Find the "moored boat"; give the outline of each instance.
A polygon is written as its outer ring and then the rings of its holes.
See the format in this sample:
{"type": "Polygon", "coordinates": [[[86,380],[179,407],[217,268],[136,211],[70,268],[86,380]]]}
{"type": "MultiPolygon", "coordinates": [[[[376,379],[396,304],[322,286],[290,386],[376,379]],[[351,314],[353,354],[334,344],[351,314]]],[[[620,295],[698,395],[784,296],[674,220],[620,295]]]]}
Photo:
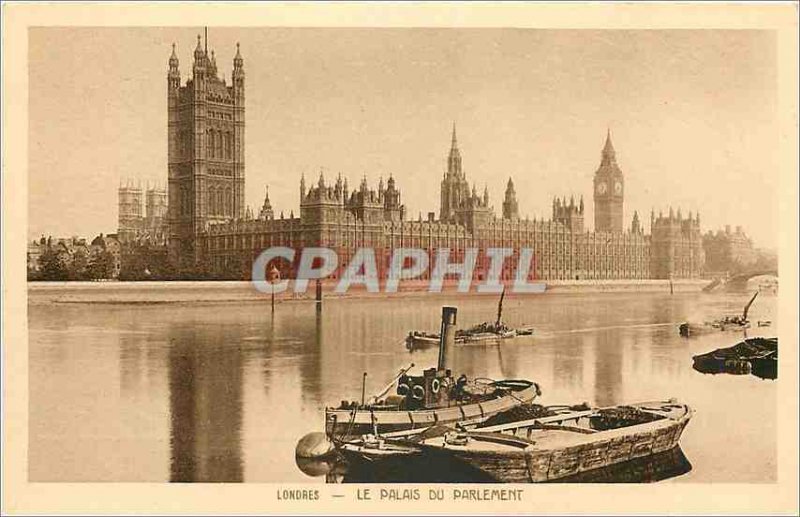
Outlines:
{"type": "MultiPolygon", "coordinates": [[[[508,326],[501,321],[502,307],[505,292],[505,288],[499,301],[497,319],[493,322],[483,322],[465,329],[459,329],[455,330],[454,344],[464,344],[486,342],[496,342],[521,336],[531,336],[534,332],[533,326],[525,326],[514,328],[508,326]]],[[[407,348],[412,349],[436,345],[440,340],[440,334],[424,331],[409,331],[405,341],[407,348]]]]}
{"type": "Polygon", "coordinates": [[[777,378],[778,337],[770,338],[754,337],[745,340],[733,346],[719,349],[703,354],[693,356],[693,368],[702,373],[713,373],[746,374],[753,373],[762,378],[777,378]]]}
{"type": "MultiPolygon", "coordinates": [[[[749,309],[758,294],[758,290],[745,306],[742,315],[725,316],[719,319],[700,323],[684,322],[679,325],[679,334],[683,337],[691,337],[715,332],[736,331],[742,331],[752,327],[747,317],[749,309]]],[[[762,326],[760,322],[758,326],[762,326]]]]}
{"type": "Polygon", "coordinates": [[[557,415],[523,421],[517,421],[474,430],[455,430],[433,438],[423,439],[419,443],[425,452],[454,458],[487,474],[499,482],[545,482],[569,477],[588,471],[668,451],[677,446],[681,435],[693,412],[687,405],[671,400],[663,402],[648,402],[615,407],[564,412],[557,415]]]}
{"type": "Polygon", "coordinates": [[[378,395],[368,402],[344,401],[337,407],[326,408],[325,413],[326,434],[333,444],[341,444],[368,434],[382,434],[405,430],[424,429],[437,424],[479,423],[498,413],[532,401],[540,394],[540,389],[534,382],[514,379],[508,380],[468,379],[466,375],[455,378],[447,365],[454,343],[457,310],[453,307],[443,307],[438,366],[424,370],[421,375],[409,375],[405,369],[378,395]],[[396,394],[386,395],[394,386],[396,394]]]}

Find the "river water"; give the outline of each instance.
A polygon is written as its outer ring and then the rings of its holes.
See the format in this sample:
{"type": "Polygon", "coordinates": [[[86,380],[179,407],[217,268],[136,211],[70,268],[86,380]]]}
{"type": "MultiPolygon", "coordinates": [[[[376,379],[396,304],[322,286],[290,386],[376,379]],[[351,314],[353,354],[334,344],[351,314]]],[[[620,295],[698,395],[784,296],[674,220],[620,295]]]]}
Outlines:
{"type": "MultiPolygon", "coordinates": [[[[323,407],[360,398],[362,374],[367,371],[367,394],[380,391],[402,366],[427,367],[436,363],[436,349],[409,352],[401,341],[411,328],[437,331],[442,304],[457,305],[460,327],[495,318],[496,297],[452,295],[328,299],[320,313],[311,302],[280,302],[273,317],[267,301],[132,304],[58,303],[34,290],[29,294],[29,480],[34,481],[222,481],[323,483],[325,477],[311,477],[298,470],[293,453],[299,437],[323,429],[323,407]]],[[[743,336],[728,332],[687,340],[678,336],[676,323],[740,312],[750,293],[609,293],[506,296],[503,321],[511,325],[534,324],[537,335],[496,344],[459,347],[452,368],[471,377],[522,378],[536,381],[544,391],[539,403],[608,405],[674,397],[691,405],[697,412],[682,436],[681,448],[692,469],[668,482],[773,482],[776,478],[776,382],[749,375],[704,375],[692,369],[692,356],[737,342],[743,336]]],[[[752,329],[749,335],[777,335],[777,297],[762,293],[751,308],[750,320],[772,319],[773,327],[752,329]]]]}

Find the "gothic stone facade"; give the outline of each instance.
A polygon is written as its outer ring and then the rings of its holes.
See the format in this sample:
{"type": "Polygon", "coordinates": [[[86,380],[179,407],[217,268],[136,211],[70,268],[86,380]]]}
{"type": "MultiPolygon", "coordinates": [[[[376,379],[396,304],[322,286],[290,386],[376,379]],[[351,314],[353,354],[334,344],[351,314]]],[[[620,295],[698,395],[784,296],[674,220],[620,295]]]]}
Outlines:
{"type": "MultiPolygon", "coordinates": [[[[584,201],[557,199],[553,201],[553,211],[551,220],[522,219],[518,216],[513,181],[508,182],[503,217],[497,217],[489,203],[488,193],[478,194],[474,186],[470,189],[460,165],[460,152],[454,137],[442,186],[440,218],[436,220],[431,212],[427,219],[407,220],[394,177],[372,190],[364,179],[354,192],[349,191],[347,181],[340,177],[330,186],[321,173],[316,184],[306,191],[305,180],[301,179],[299,217],[260,216],[256,219],[245,219],[210,226],[198,241],[203,254],[210,260],[213,269],[240,270],[245,274],[259,253],[270,246],[287,246],[299,249],[308,246],[324,246],[337,250],[339,257],[339,268],[331,277],[339,277],[357,249],[363,247],[376,249],[378,273],[385,277],[393,250],[399,246],[426,249],[432,258],[437,248],[451,249],[451,261],[462,261],[466,248],[477,248],[479,253],[475,276],[479,280],[485,278],[490,264],[486,249],[496,247],[513,248],[517,253],[507,261],[501,276],[509,280],[515,274],[519,249],[533,247],[535,256],[530,277],[544,279],[651,279],[650,238],[643,233],[636,214],[630,230],[589,232],[584,229],[584,201]]],[[[270,202],[266,198],[262,214],[272,213],[270,202]]],[[[680,275],[691,276],[698,274],[698,270],[681,272],[680,275]]],[[[292,276],[292,267],[282,270],[283,276],[292,276]]],[[[431,273],[430,269],[420,277],[426,279],[431,273]]]]}
{"type": "Polygon", "coordinates": [[[118,228],[117,235],[120,243],[125,245],[145,242],[156,245],[166,245],[168,235],[168,220],[167,216],[168,204],[166,189],[157,187],[142,189],[141,184],[128,180],[118,188],[118,228]]]}
{"type": "Polygon", "coordinates": [[[195,263],[202,257],[195,245],[211,224],[227,222],[244,218],[244,137],[245,105],[243,60],[238,49],[233,60],[232,85],[227,85],[225,80],[218,77],[215,55],[202,47],[199,35],[191,76],[182,87],[178,59],[173,46],[167,81],[168,112],[169,244],[171,258],[176,262],[195,263]]]}
{"type": "MultiPolygon", "coordinates": [[[[653,236],[646,236],[635,213],[629,229],[623,229],[624,178],[608,133],[594,181],[595,232],[585,230],[583,200],[554,199],[550,220],[520,218],[513,182],[509,178],[500,218],[493,212],[486,188],[481,196],[466,180],[454,125],[447,165],[441,182],[439,219],[431,211],[426,219],[408,220],[394,177],[372,189],[364,179],[353,192],[340,176],[331,186],[322,175],[309,189],[301,178],[299,216],[275,217],[267,195],[257,218],[244,205],[244,64],[237,45],[231,86],[217,77],[215,57],[201,46],[199,36],[191,78],[182,86],[174,46],[168,73],[169,169],[169,246],[172,260],[248,276],[253,260],[270,246],[287,246],[299,250],[307,246],[328,246],[339,253],[339,268],[332,276],[339,277],[358,248],[365,247],[376,249],[378,271],[385,277],[393,248],[410,247],[430,250],[449,247],[451,261],[461,260],[467,247],[480,249],[475,278],[485,278],[490,262],[484,250],[495,247],[534,248],[533,277],[540,279],[633,279],[698,277],[704,262],[697,220],[651,219],[653,236]]],[[[511,278],[516,268],[516,256],[506,261],[503,278],[511,278]]],[[[283,277],[292,276],[295,264],[284,267],[283,277]]]]}

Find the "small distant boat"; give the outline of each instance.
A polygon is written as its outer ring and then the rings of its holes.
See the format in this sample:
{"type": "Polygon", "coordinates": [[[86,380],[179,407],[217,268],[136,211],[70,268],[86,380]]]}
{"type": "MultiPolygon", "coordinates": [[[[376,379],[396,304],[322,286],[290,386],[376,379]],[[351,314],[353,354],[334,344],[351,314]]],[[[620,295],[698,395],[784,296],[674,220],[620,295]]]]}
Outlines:
{"type": "MultiPolygon", "coordinates": [[[[455,344],[465,344],[483,342],[495,342],[501,340],[513,338],[520,336],[528,336],[533,335],[534,331],[533,327],[509,328],[504,325],[496,326],[492,323],[487,322],[474,326],[470,328],[456,331],[455,344]]],[[[410,331],[406,339],[406,346],[410,349],[436,345],[440,338],[439,334],[420,331],[410,331]]]]}
{"type": "MultiPolygon", "coordinates": [[[[479,423],[497,414],[522,404],[530,403],[541,394],[539,386],[532,381],[515,379],[500,380],[482,379],[468,379],[465,374],[455,378],[447,367],[455,339],[456,307],[444,307],[442,313],[442,327],[438,365],[422,371],[422,375],[412,376],[407,373],[414,365],[402,370],[379,394],[366,401],[362,390],[362,402],[344,401],[337,407],[325,408],[325,432],[332,444],[337,445],[371,434],[376,435],[405,430],[421,430],[436,424],[479,423]],[[392,388],[396,389],[395,394],[387,395],[392,388]]],[[[381,450],[378,441],[371,443],[365,441],[363,449],[381,450]]]]}
{"type": "MultiPolygon", "coordinates": [[[[499,300],[497,319],[493,322],[484,322],[465,329],[458,329],[455,333],[455,344],[464,344],[486,342],[497,342],[501,340],[514,338],[520,336],[531,336],[534,332],[534,327],[528,326],[513,328],[509,327],[502,322],[502,306],[505,293],[504,289],[499,300]]],[[[440,340],[440,334],[417,330],[409,332],[405,341],[407,348],[412,349],[436,345],[440,340]]]]}
{"type": "Polygon", "coordinates": [[[487,474],[498,482],[543,482],[556,480],[612,465],[669,451],[677,446],[682,432],[692,417],[693,409],[674,400],[660,402],[650,402],[581,411],[568,411],[552,416],[508,423],[474,430],[454,429],[435,437],[422,439],[419,443],[425,453],[439,454],[448,459],[452,457],[487,474]]]}
{"type": "Polygon", "coordinates": [[[715,332],[734,331],[741,331],[752,327],[747,317],[749,309],[752,304],[759,293],[757,291],[745,306],[742,315],[726,316],[720,319],[701,323],[684,322],[679,325],[679,334],[683,337],[691,337],[715,332]]]}
{"type": "Polygon", "coordinates": [[[702,373],[725,373],[737,375],[744,375],[752,373],[763,378],[777,378],[778,337],[772,338],[756,337],[747,339],[731,347],[719,349],[693,357],[693,368],[702,373]]]}

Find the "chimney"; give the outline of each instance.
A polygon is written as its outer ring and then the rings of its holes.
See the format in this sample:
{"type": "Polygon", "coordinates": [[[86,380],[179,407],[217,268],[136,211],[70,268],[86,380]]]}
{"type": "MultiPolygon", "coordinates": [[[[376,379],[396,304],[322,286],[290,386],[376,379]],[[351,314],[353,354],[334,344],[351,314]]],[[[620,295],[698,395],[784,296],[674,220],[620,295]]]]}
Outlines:
{"type": "Polygon", "coordinates": [[[440,345],[438,363],[438,371],[444,371],[447,369],[449,360],[454,346],[456,323],[457,308],[446,306],[442,308],[442,316],[440,338],[440,345]]]}

